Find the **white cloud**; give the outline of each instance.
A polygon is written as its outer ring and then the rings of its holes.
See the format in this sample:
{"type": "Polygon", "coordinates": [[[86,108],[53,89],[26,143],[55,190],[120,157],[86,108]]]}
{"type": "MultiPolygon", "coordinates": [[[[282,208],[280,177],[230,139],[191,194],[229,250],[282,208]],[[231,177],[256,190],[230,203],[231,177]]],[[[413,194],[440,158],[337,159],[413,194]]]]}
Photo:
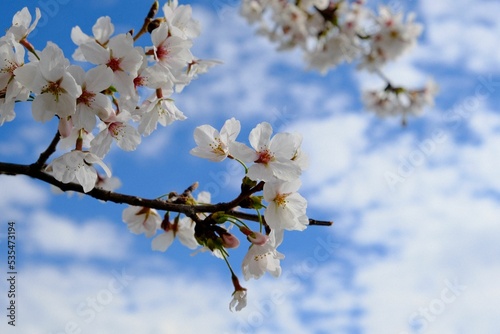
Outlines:
{"type": "Polygon", "coordinates": [[[26,245],[27,249],[33,253],[42,253],[48,255],[65,257],[72,256],[83,258],[121,259],[126,257],[131,243],[131,236],[126,231],[123,224],[119,221],[114,223],[102,220],[91,220],[78,223],[71,219],[42,210],[34,211],[27,220],[31,223],[28,230],[30,241],[26,245]]]}
{"type": "Polygon", "coordinates": [[[500,10],[499,2],[485,0],[472,3],[466,0],[456,1],[442,1],[438,2],[427,0],[419,3],[425,25],[425,33],[428,40],[422,60],[432,64],[440,63],[450,68],[458,66],[465,66],[469,71],[487,73],[496,72],[500,64],[500,55],[496,52],[492,52],[490,45],[494,45],[500,32],[500,25],[495,14],[500,10]]]}
{"type": "MultiPolygon", "coordinates": [[[[36,334],[61,333],[73,326],[85,333],[196,333],[206,332],[208,323],[210,332],[223,333],[226,329],[230,334],[233,323],[228,308],[231,293],[208,276],[201,280],[175,270],[164,262],[162,267],[149,266],[149,271],[140,270],[133,264],[127,267],[111,266],[104,268],[75,264],[65,267],[50,265],[39,265],[32,263],[18,275],[18,282],[36,282],[36,284],[19,284],[18,317],[15,331],[36,334]]],[[[0,327],[4,333],[7,326],[3,320],[0,327]]]]}
{"type": "Polygon", "coordinates": [[[16,176],[0,175],[0,203],[0,210],[2,213],[2,218],[8,220],[21,221],[25,215],[25,211],[27,207],[40,207],[46,204],[49,200],[49,196],[48,191],[35,181],[23,176],[16,176]]]}

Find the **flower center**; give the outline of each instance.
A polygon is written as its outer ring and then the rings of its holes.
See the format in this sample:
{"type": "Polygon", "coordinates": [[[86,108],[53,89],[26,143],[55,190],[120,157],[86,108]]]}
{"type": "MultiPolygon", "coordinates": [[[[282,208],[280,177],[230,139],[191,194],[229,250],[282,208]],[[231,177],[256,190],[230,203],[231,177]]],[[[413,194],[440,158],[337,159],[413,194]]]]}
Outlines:
{"type": "Polygon", "coordinates": [[[137,76],[133,81],[134,85],[135,88],[140,87],[145,85],[145,78],[141,76],[137,76]]]}
{"type": "Polygon", "coordinates": [[[108,130],[112,136],[118,140],[120,140],[123,135],[122,131],[123,125],[123,124],[118,122],[114,122],[109,125],[108,130]]]}
{"type": "Polygon", "coordinates": [[[291,194],[288,193],[284,193],[286,194],[279,194],[275,197],[274,202],[279,206],[284,208],[288,202],[286,198],[291,194]]]}
{"type": "Polygon", "coordinates": [[[111,58],[106,65],[114,72],[119,71],[123,71],[120,66],[121,64],[122,59],[118,58],[111,58]]]}
{"type": "Polygon", "coordinates": [[[156,49],[156,55],[158,60],[162,60],[167,57],[167,56],[169,53],[167,49],[162,45],[156,49]]]}
{"type": "Polygon", "coordinates": [[[224,150],[224,145],[221,141],[219,137],[215,138],[215,142],[210,143],[209,145],[211,148],[213,153],[217,154],[218,155],[226,155],[225,148],[224,150]]]}
{"type": "Polygon", "coordinates": [[[257,153],[259,154],[258,159],[254,162],[257,163],[261,163],[266,164],[273,160],[274,160],[274,155],[266,149],[259,152],[257,153]]]}
{"type": "Polygon", "coordinates": [[[44,93],[48,93],[54,95],[56,101],[58,101],[60,95],[67,92],[61,87],[62,78],[55,82],[49,82],[46,86],[45,85],[41,91],[42,95],[44,93]]]}
{"type": "Polygon", "coordinates": [[[80,97],[77,98],[77,104],[84,104],[90,107],[90,104],[94,101],[95,93],[84,90],[80,96],[80,97]]]}
{"type": "Polygon", "coordinates": [[[262,254],[256,255],[254,257],[254,261],[258,262],[259,261],[266,259],[267,256],[272,256],[272,254],[269,250],[268,252],[262,254]]]}
{"type": "Polygon", "coordinates": [[[11,60],[7,59],[4,59],[6,66],[0,69],[0,73],[8,73],[12,75],[13,75],[14,70],[19,67],[16,63],[11,60]]]}

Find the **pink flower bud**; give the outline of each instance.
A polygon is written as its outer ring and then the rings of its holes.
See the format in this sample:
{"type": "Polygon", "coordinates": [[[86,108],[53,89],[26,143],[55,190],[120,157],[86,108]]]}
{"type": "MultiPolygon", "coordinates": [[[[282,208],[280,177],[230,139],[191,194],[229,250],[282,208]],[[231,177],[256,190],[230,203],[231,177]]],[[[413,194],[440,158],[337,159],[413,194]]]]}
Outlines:
{"type": "Polygon", "coordinates": [[[247,235],[247,239],[252,243],[259,246],[265,245],[269,238],[268,236],[258,232],[252,232],[251,234],[247,235]]]}
{"type": "Polygon", "coordinates": [[[65,117],[61,117],[59,121],[58,129],[60,134],[62,138],[65,138],[70,136],[72,131],[73,125],[71,118],[69,119],[65,117]]]}
{"type": "Polygon", "coordinates": [[[226,248],[234,248],[238,247],[240,243],[238,239],[233,235],[229,233],[225,233],[220,237],[222,238],[223,246],[226,248]]]}

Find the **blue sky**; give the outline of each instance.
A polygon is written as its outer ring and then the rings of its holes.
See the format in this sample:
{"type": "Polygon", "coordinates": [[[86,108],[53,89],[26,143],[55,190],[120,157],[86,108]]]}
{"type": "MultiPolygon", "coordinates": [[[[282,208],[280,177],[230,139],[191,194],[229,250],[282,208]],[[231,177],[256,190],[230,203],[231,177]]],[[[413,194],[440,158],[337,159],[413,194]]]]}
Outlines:
{"type": "MultiPolygon", "coordinates": [[[[267,276],[257,281],[242,282],[249,290],[248,308],[235,314],[227,310],[233,286],[223,262],[205,253],[192,256],[191,251],[175,243],[166,253],[151,252],[149,239],[129,233],[121,221],[122,205],[102,203],[77,196],[53,195],[48,185],[23,177],[0,176],[0,240],[4,246],[7,221],[16,221],[18,256],[18,327],[7,326],[4,314],[7,296],[4,284],[0,285],[1,333],[45,334],[71,332],[71,328],[80,328],[83,333],[200,333],[276,333],[497,333],[500,302],[499,189],[500,118],[498,112],[500,97],[499,2],[489,1],[421,1],[411,5],[425,29],[417,48],[384,70],[394,82],[419,87],[431,76],[441,88],[434,107],[402,129],[399,119],[379,119],[364,109],[360,101],[362,89],[384,86],[377,77],[355,70],[355,65],[343,65],[324,76],[306,70],[299,52],[282,53],[255,32],[237,13],[237,0],[209,2],[193,1],[194,15],[204,27],[192,50],[197,57],[221,59],[224,63],[198,79],[176,97],[176,103],[189,119],[159,130],[147,137],[135,152],[127,153],[115,148],[105,159],[124,185],[118,191],[153,198],[171,191],[181,191],[197,180],[201,190],[211,190],[214,202],[226,200],[237,194],[242,172],[228,162],[208,163],[187,153],[195,145],[191,134],[196,126],[209,123],[218,129],[228,117],[237,117],[243,124],[240,140],[245,140],[250,130],[261,121],[270,122],[277,131],[297,131],[304,135],[303,147],[310,157],[310,167],[303,176],[301,194],[309,200],[308,216],[336,222],[333,227],[310,227],[302,233],[287,233],[279,250],[286,255],[281,279],[267,276]],[[391,186],[386,175],[400,171],[405,177],[391,186]]],[[[44,16],[31,41],[40,50],[49,39],[60,45],[69,59],[74,49],[69,36],[71,27],[78,25],[88,34],[97,17],[109,14],[119,33],[140,25],[149,6],[128,0],[50,0],[37,2],[44,16]]],[[[0,161],[32,163],[52,139],[57,123],[36,124],[27,105],[18,105],[16,120],[0,127],[0,161]]],[[[7,29],[13,14],[24,6],[23,2],[3,4],[0,23],[7,29]]],[[[229,257],[238,272],[246,247],[241,247],[229,257]]]]}

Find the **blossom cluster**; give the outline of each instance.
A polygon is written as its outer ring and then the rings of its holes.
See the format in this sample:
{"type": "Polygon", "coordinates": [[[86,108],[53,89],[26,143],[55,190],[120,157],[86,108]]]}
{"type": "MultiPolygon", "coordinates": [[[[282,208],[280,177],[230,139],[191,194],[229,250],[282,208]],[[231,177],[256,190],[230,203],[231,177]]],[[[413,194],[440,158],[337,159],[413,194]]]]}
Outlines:
{"type": "MultiPolygon", "coordinates": [[[[384,65],[402,55],[415,46],[416,42],[422,31],[422,26],[414,21],[415,17],[411,12],[405,19],[402,12],[395,13],[387,6],[381,6],[377,14],[365,5],[365,0],[348,1],[344,0],[333,1],[327,0],[242,0],[241,14],[250,22],[258,24],[258,32],[277,44],[280,50],[298,48],[303,51],[305,61],[309,68],[325,73],[343,62],[358,61],[358,68],[378,74],[384,65]]],[[[373,99],[366,100],[366,107],[380,115],[408,114],[407,108],[402,107],[397,99],[388,98],[382,105],[371,103],[373,99]]],[[[423,103],[411,103],[412,114],[419,114],[424,107],[432,106],[435,90],[423,88],[414,91],[427,91],[425,97],[416,99],[423,103]]],[[[385,95],[388,90],[384,91],[365,95],[385,95]]]]}
{"type": "Polygon", "coordinates": [[[363,93],[363,101],[367,107],[381,117],[386,117],[391,116],[402,115],[402,121],[403,125],[406,125],[408,115],[421,115],[424,106],[434,106],[434,97],[438,90],[436,83],[430,79],[422,89],[408,89],[401,87],[393,87],[389,85],[383,90],[368,90],[363,93]]]}
{"type": "MultiPolygon", "coordinates": [[[[245,173],[242,183],[242,192],[247,194],[246,200],[236,204],[242,208],[254,210],[265,208],[263,215],[259,214],[260,218],[258,231],[249,227],[234,214],[223,212],[218,212],[182,218],[178,214],[172,222],[167,211],[162,221],[156,210],[142,207],[128,207],[123,213],[123,219],[132,233],[142,233],[151,238],[158,231],[164,231],[152,240],[152,250],[165,251],[176,238],[191,250],[201,245],[201,250],[209,250],[216,256],[227,261],[228,249],[235,248],[241,244],[238,238],[230,231],[235,225],[250,244],[241,267],[245,280],[261,278],[266,271],[277,278],[281,273],[280,260],[285,257],[276,248],[282,243],[285,230],[303,231],[310,224],[306,214],[307,202],[298,192],[301,185],[300,175],[307,166],[307,159],[301,149],[302,137],[295,133],[278,133],[273,136],[272,126],[265,122],[258,124],[249,134],[249,145],[236,141],[241,129],[240,122],[232,118],[225,122],[220,131],[209,125],[201,125],[194,130],[194,139],[197,145],[190,154],[216,162],[227,159],[234,159],[243,165],[245,173]],[[263,191],[262,197],[254,195],[259,191],[263,191]]],[[[170,193],[167,201],[198,205],[210,203],[210,194],[202,191],[196,200],[191,195],[192,187],[180,195],[170,193]]],[[[240,311],[246,304],[246,289],[241,286],[230,266],[235,289],[230,307],[240,311]]]]}
{"type": "Polygon", "coordinates": [[[41,16],[40,9],[36,9],[34,19],[26,7],[14,15],[11,26],[0,39],[0,125],[15,119],[14,104],[20,101],[32,101],[32,116],[36,121],[45,122],[55,117],[59,120],[58,130],[61,138],[61,147],[70,147],[70,151],[54,159],[45,169],[56,179],[64,183],[74,182],[80,184],[85,192],[89,192],[97,185],[106,184],[93,166],[100,165],[109,178],[112,174],[103,161],[113,143],[125,151],[134,151],[141,142],[141,137],[150,135],[160,125],[165,126],[187,117],[176,107],[171,95],[180,91],[198,75],[218,62],[198,59],[191,52],[193,40],[200,32],[200,26],[192,17],[192,8],[188,5],[178,5],[178,1],[170,1],[162,7],[163,16],[155,17],[159,9],[159,3],[155,2],[149,13],[141,30],[134,37],[132,32],[115,34],[115,28],[109,17],[100,17],[92,28],[92,35],[87,35],[77,26],[71,30],[71,39],[78,46],[71,57],[82,65],[71,64],[59,46],[49,41],[40,52],[28,40],[30,32],[34,30],[41,16]],[[137,45],[138,38],[149,31],[151,40],[144,46],[137,45]],[[26,49],[30,54],[26,60],[26,49]]]}

